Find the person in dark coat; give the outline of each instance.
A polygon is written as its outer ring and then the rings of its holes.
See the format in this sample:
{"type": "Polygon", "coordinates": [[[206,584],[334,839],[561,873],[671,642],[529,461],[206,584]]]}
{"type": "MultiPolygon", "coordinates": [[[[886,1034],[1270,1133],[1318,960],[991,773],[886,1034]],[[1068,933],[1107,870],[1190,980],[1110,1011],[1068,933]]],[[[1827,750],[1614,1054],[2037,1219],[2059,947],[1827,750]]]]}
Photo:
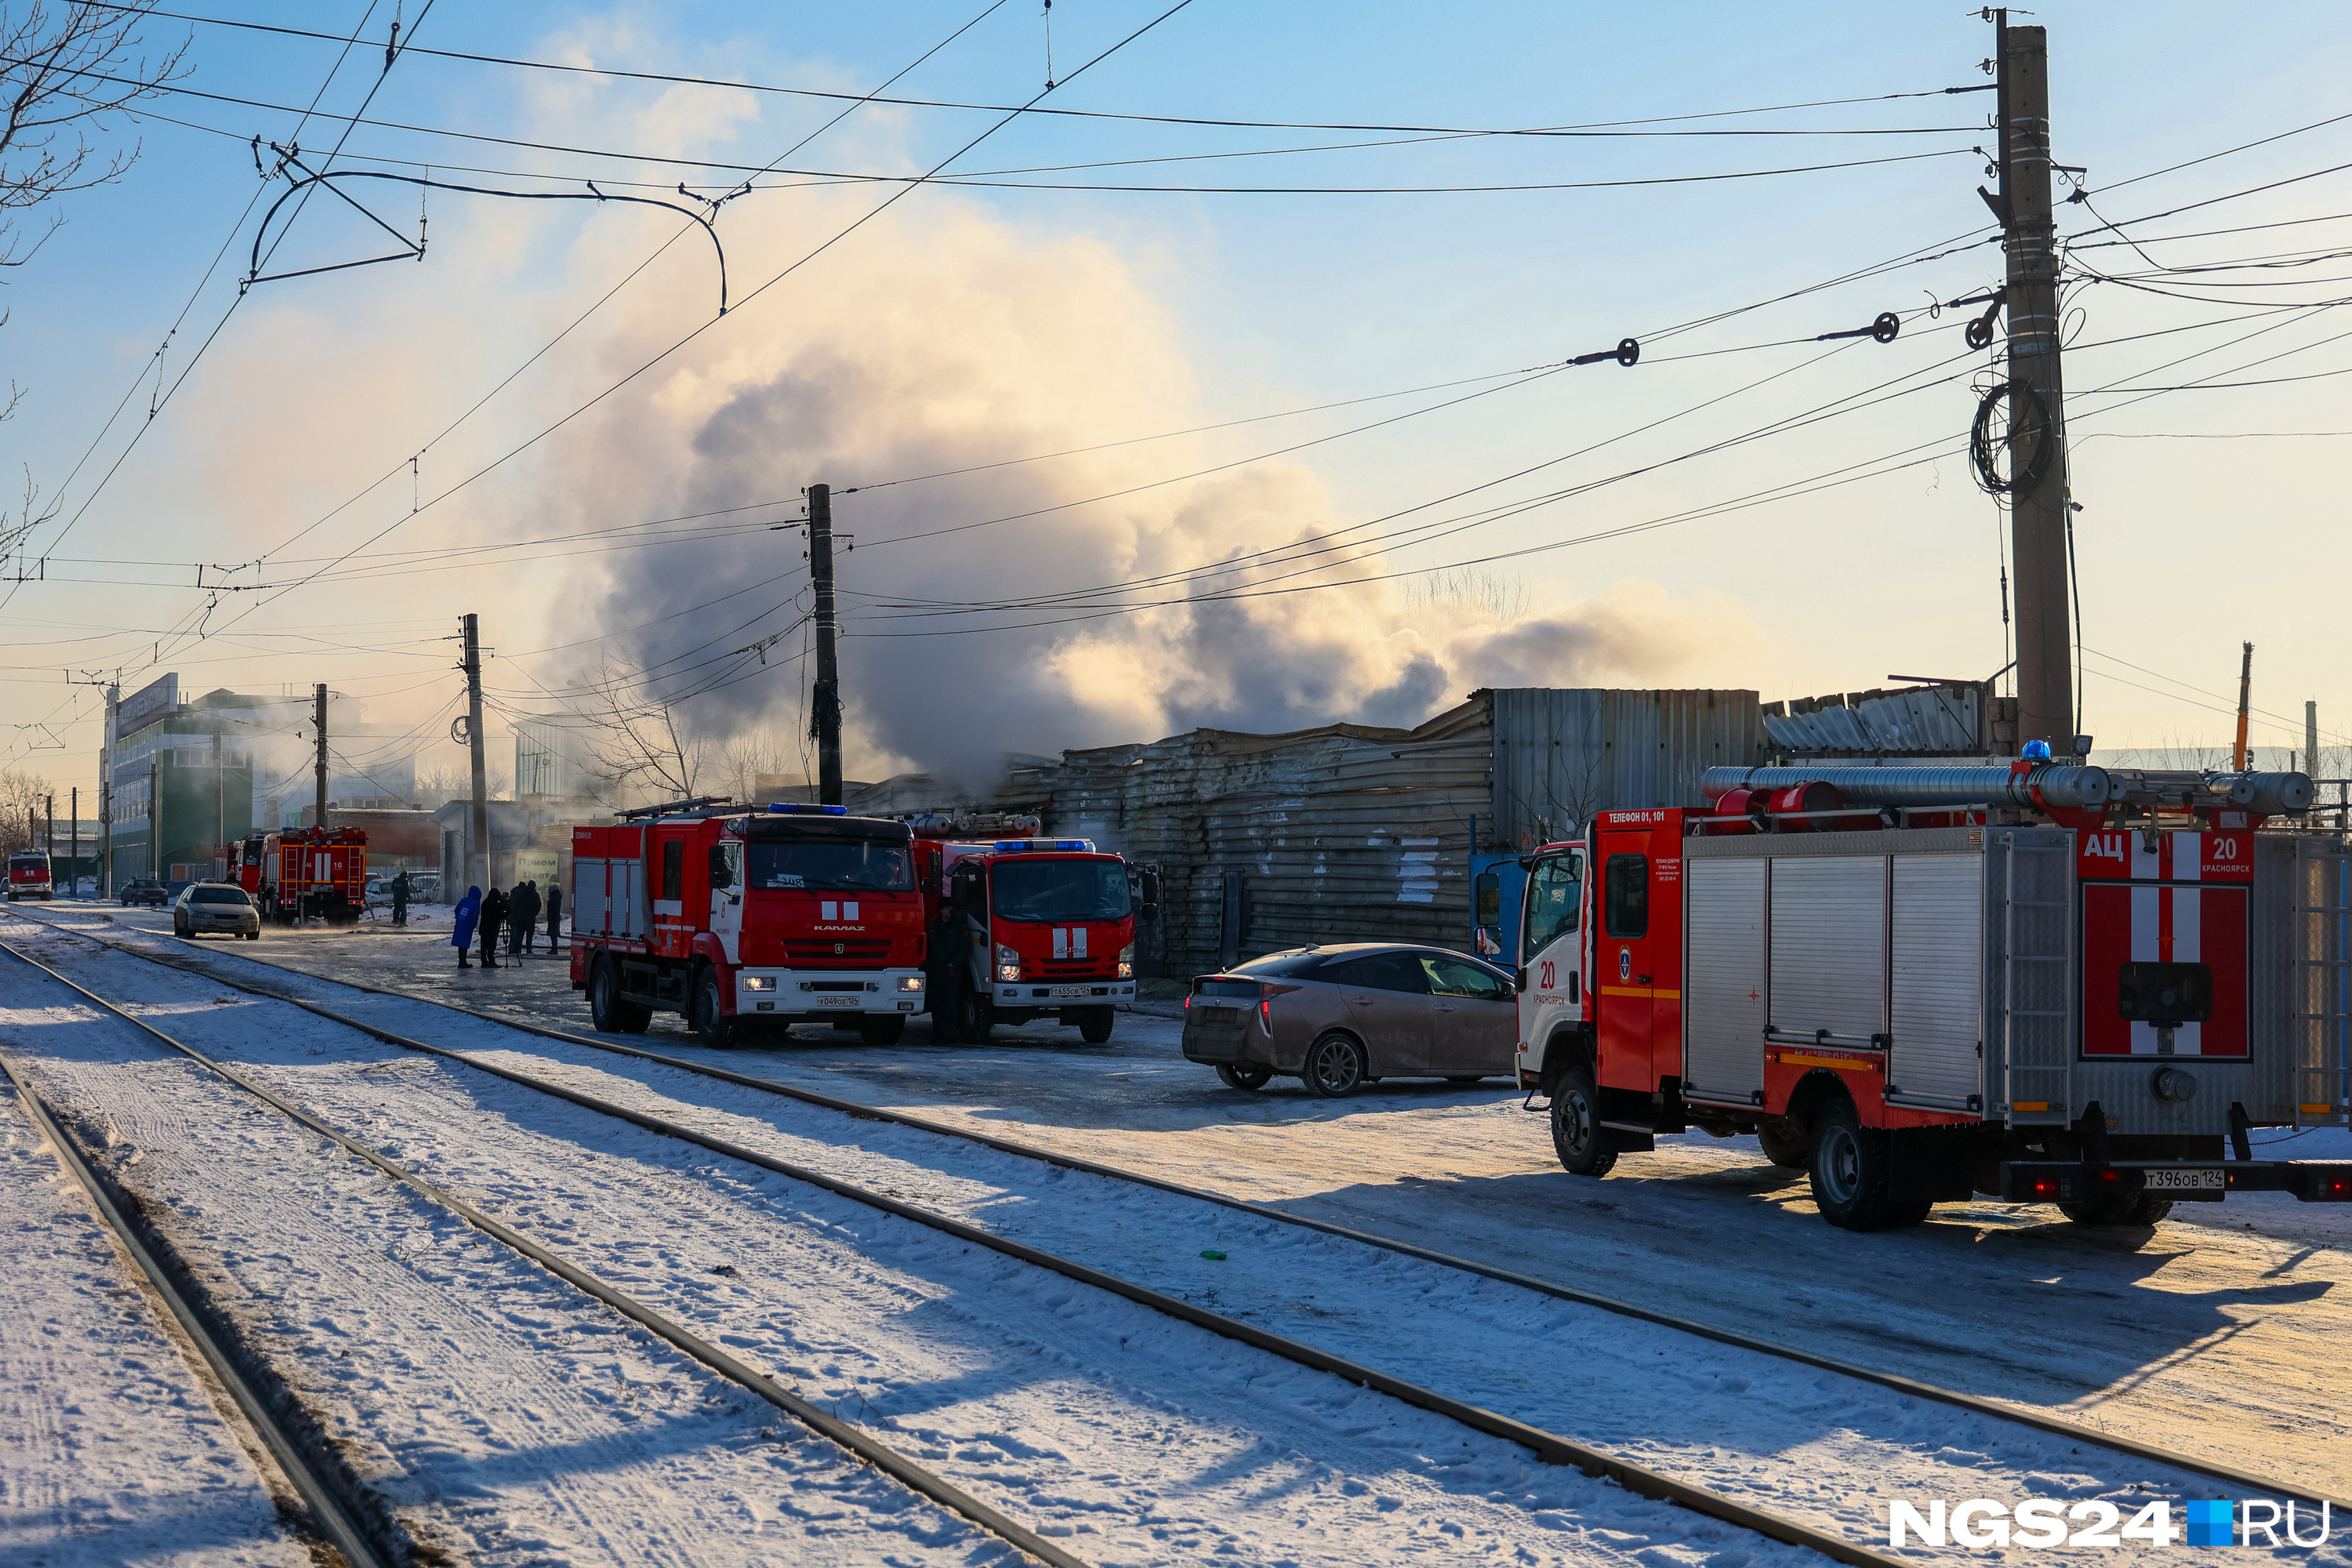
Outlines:
{"type": "Polygon", "coordinates": [[[480,914],[484,897],[478,886],[472,886],[453,910],[454,923],[451,943],[458,952],[458,968],[469,967],[467,955],[480,914]]]}
{"type": "Polygon", "coordinates": [[[510,926],[509,952],[515,956],[535,952],[540,898],[534,880],[527,879],[516,889],[510,899],[510,926]]]}
{"type": "Polygon", "coordinates": [[[551,955],[561,953],[561,921],[562,900],[562,889],[559,880],[551,883],[546,894],[547,933],[551,955]]]}
{"type": "Polygon", "coordinates": [[[407,907],[411,895],[411,887],[406,871],[403,869],[396,876],[390,886],[393,906],[393,920],[395,926],[404,927],[407,920],[407,907]]]}
{"type": "Polygon", "coordinates": [[[506,894],[494,887],[482,898],[479,928],[482,966],[486,968],[499,967],[496,961],[497,944],[509,910],[509,900],[506,894]]]}

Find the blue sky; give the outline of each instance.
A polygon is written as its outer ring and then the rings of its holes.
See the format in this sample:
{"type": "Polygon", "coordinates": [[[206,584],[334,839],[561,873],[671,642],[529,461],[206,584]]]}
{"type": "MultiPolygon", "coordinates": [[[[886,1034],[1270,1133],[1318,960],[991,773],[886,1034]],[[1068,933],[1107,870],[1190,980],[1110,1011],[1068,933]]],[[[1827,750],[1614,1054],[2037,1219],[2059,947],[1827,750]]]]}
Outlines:
{"type": "MultiPolygon", "coordinates": [[[[1660,331],[1981,231],[1985,92],[1653,124],[1644,130],[1931,131],[1925,134],[1469,139],[1014,177],[1148,184],[1443,185],[1654,179],[1936,153],[1869,168],[1613,189],[1346,195],[919,190],[718,323],[708,241],[691,236],[436,446],[425,446],[670,236],[667,216],[431,193],[426,258],[258,285],[95,499],[155,388],[150,357],[225,239],[228,252],[162,361],[167,387],[230,304],[253,237],[254,161],[241,141],[148,118],[132,174],[63,206],[69,224],[7,284],[0,359],[28,395],[0,450],[53,489],[79,521],[5,611],[6,723],[73,721],[63,668],[180,669],[192,689],[326,679],[374,699],[371,715],[425,723],[449,695],[439,635],[466,608],[492,621],[512,712],[577,707],[600,673],[689,655],[721,626],[693,606],[757,575],[790,534],[584,557],[562,544],[275,590],[376,534],[417,551],[556,535],[840,486],[1175,430],[1533,366],[1642,335],[1645,363],[1569,370],[1349,437],[1319,439],[1497,383],[1258,424],[981,478],[843,500],[843,525],[887,538],[1045,506],[1053,513],[873,557],[852,615],[853,736],[869,768],[1150,737],[1161,726],[1394,719],[1484,683],[1751,686],[1769,700],[1877,684],[1890,672],[1980,675],[2000,665],[1996,512],[1957,458],[1768,506],[1484,564],[1478,582],[1396,575],[1639,525],[1961,433],[1973,408],[1955,313],[1909,319],[1896,342],[1763,348],[1975,291],[1998,279],[1998,249],[1979,247],[1663,339],[1660,331]],[[1445,516],[1658,462],[1949,360],[1956,381],[1358,563],[1373,584],[1257,605],[1247,626],[1182,609],[920,642],[898,604],[1089,586],[1201,563],[1449,496],[1614,437],[1612,445],[1458,503],[1445,516]],[[699,325],[694,347],[447,500],[432,499],[699,325]],[[244,563],[310,529],[272,558],[205,614],[192,563],[244,563]],[[680,609],[682,625],[542,653],[680,609]],[[956,723],[976,731],[929,755],[925,736],[956,723]]],[[[2108,416],[2094,388],[2319,374],[2352,363],[2334,310],[2217,325],[2249,299],[2333,299],[2327,261],[2192,302],[2084,285],[2070,363],[2092,731],[2127,746],[2219,738],[2241,639],[2255,638],[2261,705],[2352,731],[2336,635],[2345,562],[2333,438],[2176,439],[2234,432],[2352,430],[2337,379],[2167,395],[2108,416]]],[[[1237,6],[1198,0],[1045,100],[1054,107],[1207,118],[1500,128],[1641,120],[1979,84],[1992,29],[1958,7],[1237,6]]],[[[2123,221],[2352,161],[2352,120],[2126,186],[2133,177],[2341,113],[2348,23],[2333,7],[2269,7],[2258,30],[2177,6],[2049,6],[2057,157],[2083,166],[2101,216],[2123,221]]],[[[206,6],[204,15],[366,35],[319,102],[386,121],[598,150],[593,157],[360,127],[346,163],[533,191],[732,176],[602,155],[621,151],[763,165],[839,109],[813,100],[537,74],[412,54],[381,72],[389,5],[206,6]]],[[[427,47],[863,92],[968,22],[982,7],[475,6],[439,0],[413,36],[427,47]]],[[[1038,118],[1003,129],[951,168],[987,171],[1391,140],[1380,135],[1038,118]]],[[[2168,267],[2352,243],[2352,221],[2157,245],[2174,233],[2352,212],[2347,173],[2129,228],[2168,267]]],[[[883,200],[884,187],[827,185],[740,197],[717,221],[738,298],[883,200]]],[[[1044,86],[1047,29],[1034,0],[1013,0],[902,80],[905,97],[1017,104],[1044,86]]],[[[801,169],[914,174],[993,122],[979,112],[866,107],[792,156],[801,169]]],[[[340,46],[197,25],[186,87],[274,105],[309,104],[340,46]]],[[[796,667],[694,700],[716,734],[797,723],[796,667]]],[[[1059,76],[1165,7],[1064,0],[1051,18],[1059,76]]],[[[320,266],[389,244],[324,198],[305,209],[273,265],[320,266]]],[[[238,137],[291,133],[291,113],[175,95],[154,109],[238,137]]],[[[92,771],[87,700],[61,753],[25,729],[4,760],[69,783],[92,771]]],[[[417,194],[386,188],[377,210],[413,229],[417,194]]],[[[2114,247],[2082,253],[2105,271],[2146,265],[2114,247]]],[[[321,152],[339,128],[314,120],[299,142],[321,152]]]]}

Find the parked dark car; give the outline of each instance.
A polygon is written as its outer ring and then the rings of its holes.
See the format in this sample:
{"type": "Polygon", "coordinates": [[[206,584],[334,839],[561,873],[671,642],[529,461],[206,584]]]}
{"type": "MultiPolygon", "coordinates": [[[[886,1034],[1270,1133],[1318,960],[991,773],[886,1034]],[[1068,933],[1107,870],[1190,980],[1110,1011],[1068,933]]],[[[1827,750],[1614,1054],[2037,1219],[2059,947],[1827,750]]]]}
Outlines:
{"type": "Polygon", "coordinates": [[[169,890],[161,880],[151,878],[135,878],[125,882],[119,888],[119,900],[123,906],[144,905],[161,908],[169,900],[169,890]]]}
{"type": "Polygon", "coordinates": [[[1512,1071],[1517,1030],[1517,993],[1509,973],[1469,956],[1441,948],[1393,943],[1359,943],[1310,947],[1266,955],[1196,980],[1185,1004],[1184,1056],[1214,1068],[1228,1087],[1256,1090],[1276,1075],[1299,1077],[1309,1090],[1323,1097],[1345,1097],[1363,1083],[1391,1077],[1437,1077],[1460,1084],[1512,1071]]]}

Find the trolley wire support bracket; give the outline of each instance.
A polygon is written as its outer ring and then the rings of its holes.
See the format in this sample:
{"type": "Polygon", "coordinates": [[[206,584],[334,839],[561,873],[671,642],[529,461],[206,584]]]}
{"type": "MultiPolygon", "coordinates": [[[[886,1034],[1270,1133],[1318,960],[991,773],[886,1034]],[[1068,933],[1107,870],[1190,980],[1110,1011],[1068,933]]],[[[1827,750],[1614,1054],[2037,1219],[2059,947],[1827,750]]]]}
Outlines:
{"type": "Polygon", "coordinates": [[[298,148],[282,148],[273,142],[270,146],[279,158],[278,173],[290,166],[303,174],[274,201],[256,232],[247,274],[237,284],[241,295],[256,284],[401,260],[423,259],[426,247],[422,233],[414,242],[341,188],[337,181],[365,179],[515,200],[614,202],[653,205],[681,215],[702,228],[713,245],[719,276],[719,314],[723,316],[730,307],[724,248],[711,220],[725,204],[749,189],[749,184],[716,198],[688,195],[709,209],[707,213],[663,199],[604,192],[590,180],[584,192],[523,192],[473,185],[374,170],[336,170],[315,172],[300,161],[298,148]],[[289,200],[315,186],[328,190],[401,243],[403,250],[374,257],[263,275],[258,272],[263,245],[278,213],[289,200]]]}
{"type": "Polygon", "coordinates": [[[1570,364],[1580,366],[1612,359],[1621,364],[1629,368],[1637,363],[1642,350],[1638,340],[1627,336],[1612,348],[1575,356],[1569,361],[1570,364]]]}
{"type": "Polygon", "coordinates": [[[1887,311],[1881,313],[1867,326],[1817,334],[1813,341],[1817,342],[1869,337],[1883,344],[1894,342],[1900,332],[1901,320],[1895,312],[1887,311]]]}

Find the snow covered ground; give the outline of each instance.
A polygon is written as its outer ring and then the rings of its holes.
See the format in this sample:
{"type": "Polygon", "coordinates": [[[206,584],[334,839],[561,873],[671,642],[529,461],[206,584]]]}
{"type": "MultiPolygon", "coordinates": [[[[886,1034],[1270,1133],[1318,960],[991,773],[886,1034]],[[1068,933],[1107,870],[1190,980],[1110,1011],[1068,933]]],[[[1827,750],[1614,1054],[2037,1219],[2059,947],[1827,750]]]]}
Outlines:
{"type": "MultiPolygon", "coordinates": [[[[1875,1539],[1888,1497],[2127,1496],[2134,1486],[2201,1496],[2210,1484],[1892,1394],[1284,1226],[902,1129],[882,1128],[648,1064],[518,1037],[423,1005],[319,987],[388,1027],[545,1072],[551,1058],[571,1080],[1104,1267],[1776,1509],[1875,1539]]],[[[770,1326],[751,1342],[835,1399],[854,1399],[903,1434],[910,1404],[956,1463],[983,1461],[977,1477],[950,1473],[1022,1510],[1081,1498],[1087,1506],[1060,1521],[1122,1539],[1118,1508],[1087,1494],[1122,1449],[1118,1422],[1093,1422],[1077,1474],[944,1425],[930,1389],[943,1378],[957,1389],[952,1414],[1071,1461],[1080,1444],[1039,1442],[1081,1401],[1056,1382],[1045,1409],[987,1384],[1004,1378],[1016,1343],[1066,1377],[1106,1360],[1132,1379],[1135,1336],[1156,1348],[1171,1326],[1117,1302],[1074,1309],[1071,1287],[992,1256],[968,1267],[934,1236],[771,1177],[445,1064],[396,1052],[270,1005],[211,1006],[202,982],[52,939],[42,953],[111,996],[138,995],[173,1012],[173,1029],[277,1075],[286,1090],[551,1240],[626,1248],[631,1267],[614,1281],[724,1336],[747,1320],[770,1326]],[[929,1368],[888,1342],[908,1319],[904,1301],[860,1315],[861,1283],[880,1277],[955,1327],[945,1358],[987,1305],[987,1367],[929,1368]],[[696,1277],[695,1256],[670,1237],[708,1237],[737,1272],[724,1287],[696,1277]],[[1001,1320],[1022,1297],[1041,1297],[1058,1319],[1004,1331],[1001,1320]],[[822,1327],[823,1361],[813,1361],[809,1326],[776,1334],[779,1320],[822,1327]],[[1120,1337],[1084,1333],[1107,1310],[1120,1337]]],[[[1252,1354],[1213,1341],[1173,1392],[1146,1382],[1151,1404],[1192,1405],[1252,1354]]],[[[1277,1363],[1244,1375],[1253,1400],[1297,1383],[1297,1370],[1277,1363]]],[[[1423,1518],[1479,1523],[1449,1496],[1423,1518]]],[[[1255,1556],[1274,1540],[1244,1531],[1228,1541],[1255,1556]]],[[[1394,1479],[1342,1466],[1332,1472],[1370,1487],[1394,1479]]],[[[1203,1521],[1252,1518],[1222,1499],[1203,1521]]],[[[1224,1453],[1213,1426],[1187,1439],[1224,1453]]],[[[1592,1505],[1569,1503],[1570,1517],[1589,1528],[1592,1505]]],[[[1285,1446],[1311,1455],[1298,1433],[1282,1433],[1285,1446]]],[[[1500,1490],[1541,1487],[1520,1473],[1500,1490]]],[[[1244,1426],[1268,1435],[1255,1406],[1244,1426]]]]}
{"type": "MultiPolygon", "coordinates": [[[[1751,1139],[1670,1138],[1598,1184],[1565,1175],[1553,1160],[1543,1124],[1507,1089],[1391,1081],[1347,1101],[1318,1101],[1285,1081],[1256,1096],[1230,1090],[1181,1057],[1174,1021],[1124,1014],[1109,1045],[1089,1048],[1055,1026],[999,1029],[987,1047],[933,1046],[920,1019],[899,1047],[872,1051],[822,1030],[799,1030],[791,1043],[728,1052],[727,1065],[854,1100],[901,1110],[1349,1226],[1990,1397],[2014,1400],[2140,1440],[2352,1492],[2352,1207],[2299,1204],[2283,1194],[2241,1194],[2221,1205],[2181,1205],[2153,1234],[2083,1230],[2046,1208],[1979,1201],[1944,1205],[1918,1230],[1857,1237],[1820,1222],[1801,1175],[1769,1165],[1751,1139]]],[[[557,960],[459,973],[447,948],[415,942],[273,933],[259,944],[204,944],[204,953],[259,959],[588,1031],[585,1008],[557,960]]],[[[2352,1158],[2352,1139],[2330,1131],[2287,1136],[2278,1153],[2352,1158]]],[[[648,1042],[692,1055],[702,1052],[673,1017],[657,1015],[648,1042]]]]}
{"type": "Polygon", "coordinates": [[[0,1562],[29,1568],[110,1568],[116,1564],[245,1564],[302,1568],[310,1553],[283,1531],[272,1495],[221,1411],[231,1408],[190,1346],[184,1348],[89,1205],[22,1113],[14,1087],[0,1078],[0,1562]]]}
{"type": "MultiPolygon", "coordinates": [[[[1512,1446],[856,1205],[650,1137],[468,1071],[385,1048],[352,1031],[119,955],[74,953],[51,938],[41,952],[200,1047],[233,1057],[340,1125],[459,1190],[1003,1507],[1107,1563],[1171,1563],[1211,1557],[1338,1564],[1480,1554],[1533,1563],[1790,1563],[1810,1556],[1534,1461],[1512,1446]]],[[[847,1493],[884,1489],[744,1396],[204,1074],[14,964],[0,981],[0,1037],[93,1131],[261,1348],[292,1373],[346,1454],[421,1540],[478,1563],[958,1561],[973,1554],[970,1531],[907,1528],[933,1510],[847,1493]]]]}

